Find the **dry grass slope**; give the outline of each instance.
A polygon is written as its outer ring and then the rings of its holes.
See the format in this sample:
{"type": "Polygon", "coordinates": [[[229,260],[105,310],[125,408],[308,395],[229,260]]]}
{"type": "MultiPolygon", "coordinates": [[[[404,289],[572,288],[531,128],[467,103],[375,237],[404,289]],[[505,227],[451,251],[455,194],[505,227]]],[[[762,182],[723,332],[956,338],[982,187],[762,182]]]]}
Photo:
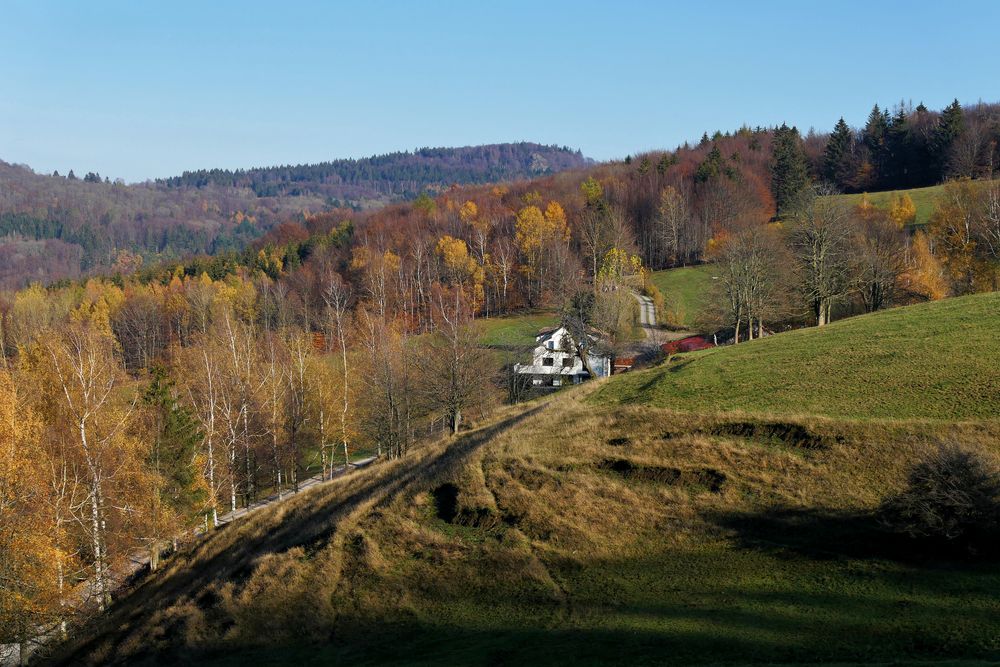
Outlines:
{"type": "Polygon", "coordinates": [[[563,392],[539,403],[508,409],[474,431],[420,448],[405,460],[360,471],[337,484],[314,490],[214,535],[172,562],[168,570],[141,584],[56,661],[63,664],[96,663],[325,664],[849,664],[926,662],[970,665],[1000,659],[1000,573],[994,564],[949,560],[914,553],[910,544],[881,532],[871,512],[887,494],[902,487],[907,465],[941,441],[956,441],[1000,462],[1000,422],[969,412],[960,420],[922,418],[866,421],[825,416],[792,417],[748,412],[712,414],[604,400],[627,376],[563,392]]]}

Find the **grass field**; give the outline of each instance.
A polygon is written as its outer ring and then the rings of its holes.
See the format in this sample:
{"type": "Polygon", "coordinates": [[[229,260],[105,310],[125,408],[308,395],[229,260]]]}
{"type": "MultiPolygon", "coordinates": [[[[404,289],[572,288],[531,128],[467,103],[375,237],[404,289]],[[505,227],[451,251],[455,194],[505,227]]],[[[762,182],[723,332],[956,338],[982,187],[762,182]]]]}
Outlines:
{"type": "Polygon", "coordinates": [[[754,413],[813,415],[859,419],[923,418],[953,420],[1000,416],[1000,294],[986,294],[900,308],[837,322],[823,328],[803,329],[752,342],[687,355],[670,364],[624,377],[593,395],[592,402],[640,403],[698,412],[743,411],[754,413]]]}
{"type": "Polygon", "coordinates": [[[537,312],[526,314],[480,319],[478,323],[482,332],[482,344],[490,346],[534,346],[535,336],[540,329],[555,325],[559,322],[558,314],[551,312],[537,312]]]}
{"type": "Polygon", "coordinates": [[[712,290],[716,282],[712,277],[716,274],[714,265],[709,264],[654,272],[650,278],[663,295],[669,318],[677,325],[689,328],[695,327],[699,317],[709,303],[712,290]]]}
{"type": "Polygon", "coordinates": [[[905,308],[683,358],[669,365],[585,385],[528,404],[506,408],[475,430],[416,448],[405,459],[379,464],[260,512],[192,546],[122,599],[54,662],[61,664],[98,664],[114,660],[136,664],[441,664],[514,665],[983,664],[1000,659],[1000,572],[995,563],[936,556],[916,550],[908,538],[887,534],[872,514],[884,497],[903,486],[908,466],[946,439],[1000,462],[999,375],[996,337],[1000,295],[986,295],[905,308]],[[859,422],[857,415],[894,418],[859,422]]]}
{"type": "MultiPolygon", "coordinates": [[[[908,194],[913,201],[916,208],[916,213],[914,223],[915,227],[927,224],[936,206],[938,200],[944,193],[944,185],[935,186],[905,190],[876,192],[867,194],[869,201],[876,207],[888,210],[894,196],[904,193],[908,194]]],[[[858,205],[862,200],[863,194],[835,195],[835,197],[847,202],[852,206],[858,205]]]]}

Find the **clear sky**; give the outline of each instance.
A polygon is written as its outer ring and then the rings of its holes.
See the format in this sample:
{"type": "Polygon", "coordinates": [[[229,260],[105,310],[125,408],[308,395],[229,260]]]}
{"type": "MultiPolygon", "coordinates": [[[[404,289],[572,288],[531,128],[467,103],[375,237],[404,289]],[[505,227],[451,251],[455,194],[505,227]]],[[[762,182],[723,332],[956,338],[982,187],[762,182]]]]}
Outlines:
{"type": "Polygon", "coordinates": [[[0,160],[30,164],[39,172],[93,172],[134,181],[205,167],[243,167],[358,157],[425,146],[452,146],[523,140],[580,147],[587,156],[606,159],[698,139],[703,131],[782,123],[828,130],[842,114],[852,126],[861,124],[874,102],[889,106],[903,99],[939,108],[950,102],[1000,101],[997,49],[1000,2],[889,2],[600,2],[574,1],[356,2],[88,1],[0,0],[0,160]]]}

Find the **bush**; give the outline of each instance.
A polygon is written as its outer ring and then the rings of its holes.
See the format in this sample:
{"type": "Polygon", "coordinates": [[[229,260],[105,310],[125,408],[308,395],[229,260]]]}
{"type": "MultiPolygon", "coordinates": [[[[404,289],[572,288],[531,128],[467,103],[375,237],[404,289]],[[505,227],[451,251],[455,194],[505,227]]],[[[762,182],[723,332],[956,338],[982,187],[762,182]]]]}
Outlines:
{"type": "Polygon", "coordinates": [[[900,493],[884,501],[879,511],[883,525],[896,532],[907,534],[911,537],[953,547],[960,547],[969,552],[980,552],[994,547],[998,524],[997,514],[1000,509],[1000,479],[992,465],[979,455],[952,445],[944,445],[910,469],[906,488],[900,493]]]}
{"type": "Polygon", "coordinates": [[[656,285],[651,280],[647,280],[644,285],[642,290],[644,295],[652,299],[657,319],[657,325],[670,325],[674,323],[668,317],[665,299],[663,295],[656,285]]]}

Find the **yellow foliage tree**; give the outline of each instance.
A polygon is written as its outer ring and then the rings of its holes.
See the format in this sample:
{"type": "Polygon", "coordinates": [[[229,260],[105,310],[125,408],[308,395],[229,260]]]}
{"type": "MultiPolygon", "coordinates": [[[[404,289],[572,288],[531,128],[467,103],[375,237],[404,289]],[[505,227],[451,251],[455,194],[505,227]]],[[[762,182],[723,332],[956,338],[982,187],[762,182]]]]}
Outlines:
{"type": "Polygon", "coordinates": [[[517,214],[515,224],[515,241],[524,258],[521,270],[530,283],[534,283],[534,291],[529,284],[528,296],[531,303],[545,291],[546,263],[556,244],[569,242],[570,232],[564,210],[558,202],[552,201],[547,206],[544,213],[534,204],[523,207],[517,214]]]}
{"type": "Polygon", "coordinates": [[[931,250],[927,235],[919,230],[913,237],[911,252],[911,261],[908,269],[901,278],[906,290],[930,300],[936,300],[944,298],[949,295],[948,281],[941,263],[931,250]]]}
{"type": "Polygon", "coordinates": [[[915,220],[916,212],[916,206],[907,192],[893,197],[890,207],[889,216],[900,230],[901,229],[915,220]]]}
{"type": "Polygon", "coordinates": [[[447,235],[438,240],[436,251],[444,267],[449,282],[453,285],[470,292],[476,307],[482,302],[484,292],[483,285],[485,275],[483,267],[470,255],[465,241],[447,235]]]}
{"type": "Polygon", "coordinates": [[[0,643],[15,643],[23,645],[37,633],[37,628],[55,619],[58,609],[58,557],[49,515],[48,490],[43,474],[45,460],[40,447],[40,424],[20,393],[9,372],[0,370],[0,643]]]}

